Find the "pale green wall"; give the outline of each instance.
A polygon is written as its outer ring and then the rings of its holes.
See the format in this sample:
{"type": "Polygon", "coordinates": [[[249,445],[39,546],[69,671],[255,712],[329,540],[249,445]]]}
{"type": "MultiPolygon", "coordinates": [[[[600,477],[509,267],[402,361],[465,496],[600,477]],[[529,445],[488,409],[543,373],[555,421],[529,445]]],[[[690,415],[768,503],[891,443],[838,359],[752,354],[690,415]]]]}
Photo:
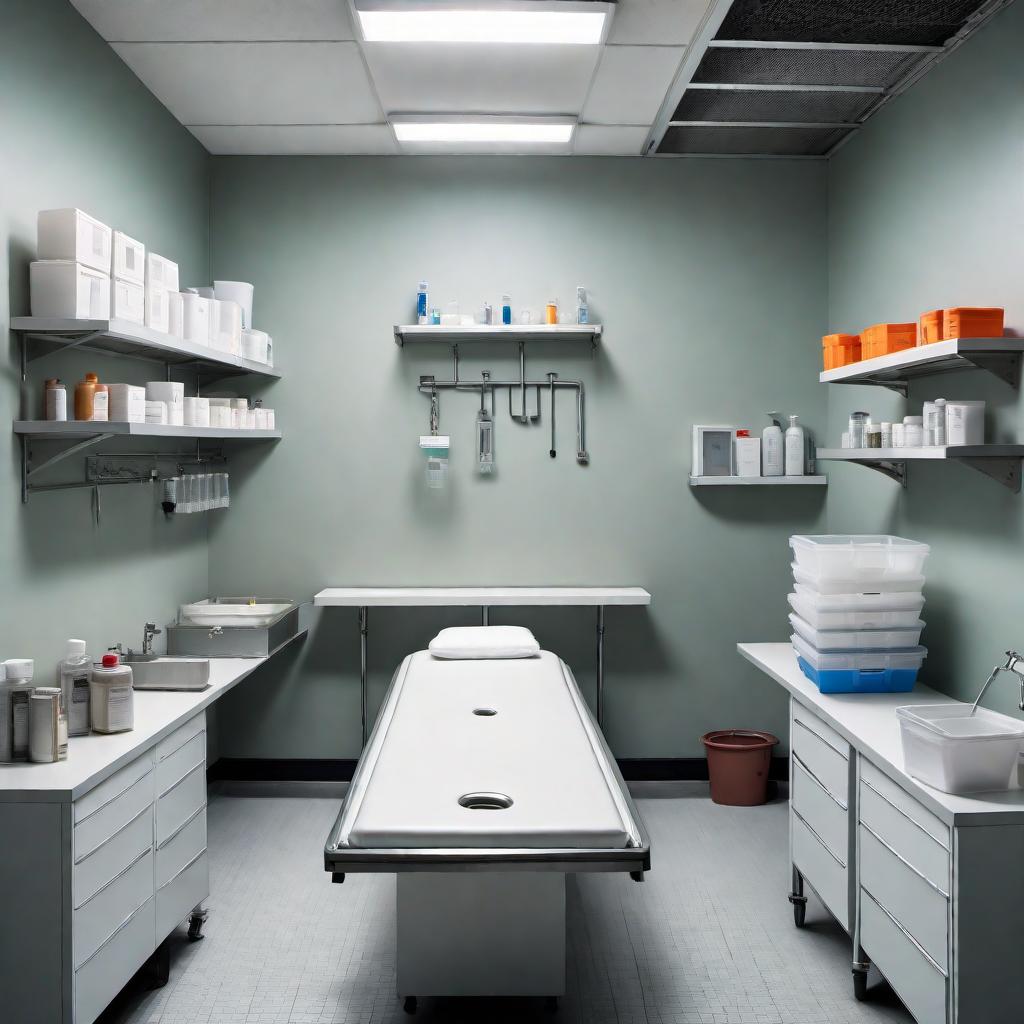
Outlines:
{"type": "MultiPolygon", "coordinates": [[[[690,424],[732,422],[761,428],[766,408],[805,413],[811,426],[823,427],[826,394],[817,384],[816,340],[825,325],[825,167],[808,162],[591,159],[341,159],[229,158],[213,161],[213,270],[256,283],[254,322],[273,333],[283,381],[266,392],[286,437],[273,451],[253,454],[260,470],[237,477],[232,511],[211,526],[211,588],[217,592],[257,592],[303,598],[330,584],[640,584],[654,593],[651,610],[610,610],[606,733],[619,756],[696,756],[702,731],[742,725],[786,731],[782,692],[735,655],[737,640],[784,640],[790,532],[822,529],[825,493],[818,489],[689,490],[690,424]],[[496,478],[475,477],[470,463],[476,400],[468,394],[442,396],[441,428],[453,435],[451,487],[441,494],[426,491],[416,437],[427,430],[428,402],[415,391],[420,373],[449,374],[447,349],[397,349],[391,325],[410,318],[416,282],[426,276],[438,304],[457,297],[466,312],[506,290],[536,310],[551,293],[569,303],[579,282],[591,291],[593,317],[607,327],[598,357],[579,347],[530,350],[528,372],[582,378],[587,386],[589,468],[579,468],[572,457],[573,422],[568,394],[558,410],[558,459],[549,460],[547,423],[528,429],[496,416],[496,478]]],[[[235,756],[352,757],[358,753],[358,653],[354,610],[325,613],[304,649],[286,658],[287,675],[265,672],[222,702],[222,754],[235,756]]],[[[442,624],[475,621],[469,613],[371,611],[373,706],[402,655],[425,645],[442,624]]],[[[593,680],[593,611],[495,612],[494,622],[526,622],[576,669],[588,693],[593,680]]],[[[515,371],[509,350],[464,351],[464,376],[515,371]]]]}
{"type": "MultiPolygon", "coordinates": [[[[37,210],[76,205],[180,262],[185,281],[209,276],[208,155],[152,96],[65,0],[0,0],[0,281],[0,315],[5,342],[0,353],[0,423],[17,418],[20,379],[17,341],[6,332],[7,317],[28,314],[28,263],[35,253],[37,210]]],[[[104,492],[102,527],[92,526],[89,491],[33,495],[27,507],[20,504],[20,453],[13,436],[0,447],[0,580],[0,657],[35,657],[40,678],[49,679],[68,635],[87,639],[93,652],[119,639],[137,646],[146,617],[168,622],[179,602],[204,593],[207,587],[207,534],[203,516],[166,523],[148,487],[109,488],[104,492]]],[[[43,377],[55,374],[72,383],[87,369],[96,369],[103,379],[142,383],[164,368],[83,354],[79,357],[50,356],[31,365],[31,378],[40,390],[43,377]]],[[[53,472],[83,477],[81,457],[53,472]]]]}
{"type": "MultiPolygon", "coordinates": [[[[849,331],[883,320],[913,320],[924,310],[951,305],[1005,305],[1008,326],[1024,334],[1024,60],[1024,3],[1006,9],[909,92],[893,102],[832,160],[829,175],[830,329],[849,331]]],[[[1024,644],[1024,590],[1020,586],[1024,499],[963,466],[913,464],[907,491],[860,466],[833,466],[828,506],[831,531],[891,532],[931,543],[924,641],[929,648],[925,681],[961,698],[973,697],[1002,650],[1024,644]]],[[[922,380],[913,386],[907,412],[919,412],[921,400],[935,397],[987,399],[990,440],[1015,442],[1021,438],[1019,393],[987,374],[976,372],[922,380]]],[[[829,396],[831,441],[837,445],[849,410],[861,407],[886,420],[905,414],[905,402],[883,389],[832,387],[829,396]]],[[[1016,695],[1002,683],[991,706],[1016,711],[1016,695]]]]}

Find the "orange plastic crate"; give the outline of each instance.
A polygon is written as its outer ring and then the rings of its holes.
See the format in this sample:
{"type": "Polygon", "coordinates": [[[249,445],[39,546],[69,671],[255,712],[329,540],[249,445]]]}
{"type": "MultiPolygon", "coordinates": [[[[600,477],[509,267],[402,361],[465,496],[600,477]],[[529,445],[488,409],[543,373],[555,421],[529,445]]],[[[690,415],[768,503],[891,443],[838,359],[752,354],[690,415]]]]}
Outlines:
{"type": "Polygon", "coordinates": [[[859,361],[861,357],[861,341],[859,335],[841,334],[832,334],[822,337],[823,353],[823,364],[826,371],[839,368],[850,364],[859,361]]]}
{"type": "Polygon", "coordinates": [[[861,334],[862,358],[867,359],[908,349],[916,346],[917,328],[916,323],[880,323],[865,329],[861,334]]]}
{"type": "Polygon", "coordinates": [[[1003,336],[1004,324],[1004,309],[999,307],[953,307],[943,310],[943,335],[945,339],[966,338],[997,338],[1003,336]]]}
{"type": "Polygon", "coordinates": [[[920,329],[918,339],[918,345],[931,344],[943,340],[943,336],[944,310],[939,309],[923,313],[920,318],[920,329]]]}

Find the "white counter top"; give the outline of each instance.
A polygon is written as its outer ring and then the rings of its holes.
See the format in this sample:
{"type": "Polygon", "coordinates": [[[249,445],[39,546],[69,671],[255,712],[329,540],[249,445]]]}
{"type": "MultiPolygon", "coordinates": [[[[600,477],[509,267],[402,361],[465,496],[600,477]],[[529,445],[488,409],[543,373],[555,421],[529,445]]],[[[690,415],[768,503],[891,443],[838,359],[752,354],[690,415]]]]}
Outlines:
{"type": "Polygon", "coordinates": [[[153,746],[187,720],[200,712],[262,665],[267,658],[246,659],[210,659],[210,685],[200,692],[134,691],[134,730],[108,735],[93,734],[70,739],[67,761],[48,764],[17,763],[0,765],[0,801],[47,801],[62,802],[76,799],[153,746]]]}
{"type": "Polygon", "coordinates": [[[792,697],[821,717],[876,766],[951,826],[985,826],[1010,823],[1024,825],[1024,791],[1017,789],[970,796],[958,796],[944,793],[915,780],[905,772],[896,707],[913,704],[952,703],[952,698],[919,684],[911,693],[848,694],[824,695],[802,673],[790,643],[738,644],[739,653],[788,690],[792,697]]]}
{"type": "Polygon", "coordinates": [[[583,606],[650,605],[651,594],[640,587],[463,587],[338,587],[324,589],[315,595],[314,605],[324,607],[359,607],[398,606],[415,607],[444,606],[583,606]]]}

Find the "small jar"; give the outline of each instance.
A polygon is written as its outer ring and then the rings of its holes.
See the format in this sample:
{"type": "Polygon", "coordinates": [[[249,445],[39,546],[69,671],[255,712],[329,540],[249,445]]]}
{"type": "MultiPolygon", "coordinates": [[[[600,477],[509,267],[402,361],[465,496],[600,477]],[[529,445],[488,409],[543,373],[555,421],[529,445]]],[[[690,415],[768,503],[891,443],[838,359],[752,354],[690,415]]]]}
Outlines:
{"type": "Polygon", "coordinates": [[[885,449],[891,449],[893,446],[893,423],[884,421],[880,424],[881,436],[881,447],[885,449]]]}
{"type": "Polygon", "coordinates": [[[892,425],[892,446],[894,449],[903,448],[905,445],[905,437],[904,426],[902,422],[894,422],[892,425]]]}
{"type": "Polygon", "coordinates": [[[558,323],[558,299],[549,299],[545,308],[545,323],[549,325],[554,325],[558,323]]]}
{"type": "Polygon", "coordinates": [[[923,417],[919,416],[906,416],[904,419],[904,447],[911,448],[919,448],[923,446],[923,417]]]}
{"type": "Polygon", "coordinates": [[[49,421],[67,421],[67,394],[66,387],[58,378],[46,379],[44,391],[44,398],[45,418],[49,421]]]}
{"type": "Polygon", "coordinates": [[[865,428],[865,447],[879,450],[882,446],[881,439],[881,427],[878,423],[868,422],[865,428]]]}
{"type": "Polygon", "coordinates": [[[865,412],[858,411],[851,413],[849,421],[850,448],[858,449],[866,447],[865,427],[870,416],[865,412]]]}

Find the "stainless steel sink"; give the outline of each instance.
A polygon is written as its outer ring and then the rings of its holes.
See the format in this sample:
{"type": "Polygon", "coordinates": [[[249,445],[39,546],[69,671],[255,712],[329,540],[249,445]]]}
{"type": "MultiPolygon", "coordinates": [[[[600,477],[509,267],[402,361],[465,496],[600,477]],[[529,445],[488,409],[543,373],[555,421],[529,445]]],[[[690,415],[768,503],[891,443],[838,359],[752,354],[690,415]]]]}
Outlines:
{"type": "Polygon", "coordinates": [[[123,662],[132,669],[134,689],[186,691],[201,691],[209,685],[210,664],[208,659],[155,657],[129,657],[123,662]]]}

